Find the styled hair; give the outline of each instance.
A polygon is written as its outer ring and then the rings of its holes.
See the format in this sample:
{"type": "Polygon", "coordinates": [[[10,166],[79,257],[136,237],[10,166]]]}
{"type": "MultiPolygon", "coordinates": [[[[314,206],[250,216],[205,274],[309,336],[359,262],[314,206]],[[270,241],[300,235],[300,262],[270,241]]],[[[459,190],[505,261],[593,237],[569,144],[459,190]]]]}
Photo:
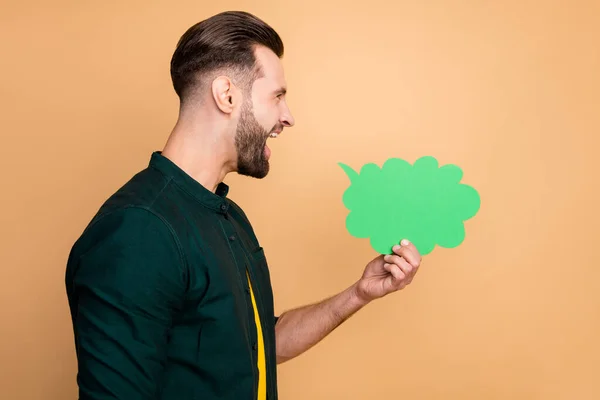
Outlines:
{"type": "Polygon", "coordinates": [[[251,83],[261,75],[261,71],[255,56],[255,48],[259,45],[265,46],[274,52],[279,58],[283,58],[284,48],[282,40],[276,31],[262,20],[247,12],[239,11],[228,11],[217,14],[190,27],[180,38],[171,60],[170,72],[174,89],[182,103],[202,84],[202,79],[209,73],[224,69],[230,72],[247,83],[251,83]]]}

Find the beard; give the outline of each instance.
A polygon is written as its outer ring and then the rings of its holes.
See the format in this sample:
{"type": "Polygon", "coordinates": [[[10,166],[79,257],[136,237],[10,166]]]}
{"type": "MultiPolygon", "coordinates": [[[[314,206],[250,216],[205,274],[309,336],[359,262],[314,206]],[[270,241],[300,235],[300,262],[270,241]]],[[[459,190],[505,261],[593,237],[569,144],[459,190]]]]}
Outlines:
{"type": "Polygon", "coordinates": [[[235,138],[235,145],[237,152],[237,170],[238,174],[252,177],[260,179],[263,178],[268,174],[270,166],[264,152],[267,140],[271,131],[265,130],[254,117],[251,105],[251,101],[246,101],[243,107],[237,128],[235,138]]]}

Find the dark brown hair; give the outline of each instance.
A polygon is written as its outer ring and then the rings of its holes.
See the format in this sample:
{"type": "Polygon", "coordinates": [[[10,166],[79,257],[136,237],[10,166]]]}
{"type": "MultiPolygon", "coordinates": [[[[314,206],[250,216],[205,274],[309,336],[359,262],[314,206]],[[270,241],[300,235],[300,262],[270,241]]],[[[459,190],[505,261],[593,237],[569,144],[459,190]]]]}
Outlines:
{"type": "Polygon", "coordinates": [[[171,77],[175,91],[182,102],[187,98],[189,94],[201,84],[202,75],[223,68],[228,69],[250,79],[250,83],[260,76],[260,69],[257,65],[254,51],[255,45],[262,45],[272,50],[279,58],[283,57],[284,47],[281,38],[273,28],[252,14],[241,11],[227,11],[215,15],[192,26],[183,34],[178,43],[171,60],[171,77]]]}

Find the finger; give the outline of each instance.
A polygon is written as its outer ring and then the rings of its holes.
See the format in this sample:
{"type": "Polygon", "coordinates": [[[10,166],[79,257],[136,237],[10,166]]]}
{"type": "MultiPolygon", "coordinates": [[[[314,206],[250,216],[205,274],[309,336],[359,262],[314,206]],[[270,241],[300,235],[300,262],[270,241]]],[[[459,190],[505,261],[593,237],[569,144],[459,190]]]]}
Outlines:
{"type": "Polygon", "coordinates": [[[386,262],[394,264],[400,267],[400,269],[406,274],[404,275],[410,276],[415,268],[402,257],[394,254],[395,255],[387,255],[383,258],[386,262]]]}
{"type": "Polygon", "coordinates": [[[414,267],[410,264],[403,258],[397,255],[389,256],[390,262],[397,266],[401,269],[405,276],[404,283],[405,285],[409,285],[412,281],[418,270],[418,268],[414,267]]]}
{"type": "Polygon", "coordinates": [[[422,258],[416,246],[411,242],[407,241],[409,243],[404,246],[407,247],[410,249],[412,254],[414,254],[417,259],[421,259],[422,258]]]}
{"type": "MultiPolygon", "coordinates": [[[[405,260],[407,262],[412,265],[411,261],[414,257],[411,256],[410,250],[402,248],[394,250],[394,254],[388,255],[384,259],[386,262],[395,263],[399,265],[401,259],[405,260]]],[[[415,265],[412,266],[415,267],[415,265]]],[[[418,262],[417,265],[418,267],[418,262]]]]}
{"type": "Polygon", "coordinates": [[[400,268],[407,278],[408,281],[412,280],[412,278],[416,270],[417,269],[410,264],[404,259],[402,258],[401,257],[398,264],[395,264],[400,268]]]}
{"type": "Polygon", "coordinates": [[[406,278],[406,276],[399,266],[395,264],[386,263],[385,265],[384,263],[384,269],[390,273],[393,277],[395,281],[400,282],[404,279],[406,278]]]}
{"type": "Polygon", "coordinates": [[[397,245],[392,248],[393,252],[398,255],[402,257],[412,265],[413,267],[418,268],[420,264],[421,258],[416,248],[413,244],[409,242],[406,239],[401,242],[401,245],[397,245]]]}

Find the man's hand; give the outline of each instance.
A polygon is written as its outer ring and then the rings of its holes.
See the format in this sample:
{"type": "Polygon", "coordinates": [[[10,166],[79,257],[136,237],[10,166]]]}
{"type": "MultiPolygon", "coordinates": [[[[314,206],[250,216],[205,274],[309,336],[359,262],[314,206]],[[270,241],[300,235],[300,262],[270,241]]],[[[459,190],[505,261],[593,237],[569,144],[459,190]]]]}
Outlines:
{"type": "Polygon", "coordinates": [[[407,240],[403,240],[400,246],[394,246],[392,255],[381,255],[369,262],[360,280],[342,292],[320,302],[284,312],[279,318],[276,327],[277,362],[281,363],[300,355],[320,341],[353,314],[371,301],[403,288],[411,282],[419,267],[421,260],[421,256],[413,244],[407,240]]]}
{"type": "Polygon", "coordinates": [[[415,246],[405,239],[401,241],[401,245],[397,245],[392,249],[395,254],[387,255],[380,255],[368,263],[362,276],[355,286],[357,297],[365,302],[380,298],[388,294],[402,289],[411,282],[418,270],[421,262],[421,256],[415,246]]]}

